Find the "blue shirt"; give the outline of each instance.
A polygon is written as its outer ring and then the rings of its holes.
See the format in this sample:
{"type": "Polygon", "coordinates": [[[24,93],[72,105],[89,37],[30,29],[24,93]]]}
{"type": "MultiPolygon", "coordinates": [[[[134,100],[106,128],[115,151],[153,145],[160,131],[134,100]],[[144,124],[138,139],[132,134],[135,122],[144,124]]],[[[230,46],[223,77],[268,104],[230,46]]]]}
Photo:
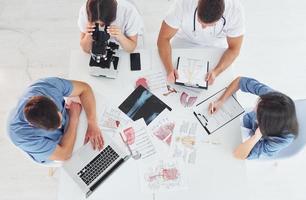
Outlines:
{"type": "MultiPolygon", "coordinates": [[[[248,159],[253,159],[263,157],[270,157],[277,154],[281,150],[285,148],[291,144],[295,137],[294,134],[287,133],[285,134],[281,134],[278,136],[272,136],[262,137],[255,145],[248,156],[248,159]]],[[[240,78],[239,86],[241,91],[251,93],[258,96],[266,94],[274,91],[273,89],[261,83],[254,79],[245,77],[240,78]]],[[[243,126],[251,130],[250,135],[254,135],[255,132],[258,127],[256,113],[257,112],[253,111],[248,113],[243,116],[243,126]]]]}
{"type": "Polygon", "coordinates": [[[24,151],[37,162],[42,163],[49,162],[48,158],[51,156],[62,137],[69,120],[69,116],[65,108],[64,96],[68,96],[72,93],[73,87],[71,81],[58,78],[52,77],[39,80],[28,88],[19,101],[15,109],[11,113],[9,120],[8,128],[9,136],[15,145],[20,148],[24,151]],[[34,96],[44,96],[48,97],[53,100],[62,116],[62,127],[58,129],[53,131],[49,131],[39,128],[33,127],[25,118],[23,110],[25,106],[29,99],[34,96]]]}

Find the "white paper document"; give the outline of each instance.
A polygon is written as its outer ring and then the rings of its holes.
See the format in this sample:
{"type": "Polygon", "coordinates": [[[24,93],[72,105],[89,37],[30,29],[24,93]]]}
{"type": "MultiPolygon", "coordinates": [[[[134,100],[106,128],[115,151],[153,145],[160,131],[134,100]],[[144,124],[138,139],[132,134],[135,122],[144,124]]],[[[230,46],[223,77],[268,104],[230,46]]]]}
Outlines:
{"type": "Polygon", "coordinates": [[[176,121],[176,125],[174,130],[173,139],[171,146],[171,155],[173,158],[180,159],[185,163],[192,164],[194,164],[196,160],[197,151],[196,146],[196,136],[198,125],[199,124],[195,121],[191,121],[182,119],[177,119],[176,121]]]}
{"type": "Polygon", "coordinates": [[[222,106],[218,111],[213,114],[210,114],[209,107],[210,103],[217,101],[219,97],[223,94],[226,88],[224,88],[224,89],[220,91],[208,98],[196,105],[194,109],[194,114],[208,133],[209,134],[210,134],[214,132],[228,123],[240,115],[244,112],[244,110],[237,100],[236,100],[234,96],[230,96],[228,99],[222,106]]]}
{"type": "Polygon", "coordinates": [[[169,111],[165,109],[148,127],[153,135],[157,138],[157,140],[167,145],[168,146],[170,146],[172,139],[172,135],[174,130],[175,124],[174,120],[171,119],[170,115],[170,111],[169,111]]]}
{"type": "Polygon", "coordinates": [[[144,76],[146,77],[146,78],[148,82],[148,86],[151,92],[158,94],[162,94],[163,93],[168,92],[167,86],[166,75],[162,72],[153,72],[144,76]]]}
{"type": "Polygon", "coordinates": [[[141,186],[141,190],[146,193],[153,193],[161,191],[175,191],[187,188],[186,179],[186,175],[184,174],[183,167],[179,162],[175,160],[170,159],[168,160],[162,160],[156,161],[152,163],[145,163],[139,166],[139,173],[141,186]]]}
{"type": "Polygon", "coordinates": [[[117,133],[118,128],[124,126],[132,121],[126,116],[117,108],[112,107],[110,104],[105,104],[101,107],[104,108],[100,111],[99,118],[99,127],[103,130],[101,131],[106,130],[113,134],[109,136],[116,137],[118,133],[118,131],[117,133]]]}
{"type": "Polygon", "coordinates": [[[176,79],[176,83],[179,84],[183,84],[187,86],[194,86],[207,88],[207,83],[205,80],[205,76],[209,69],[209,62],[204,60],[205,59],[193,58],[179,57],[178,62],[177,68],[178,72],[178,79],[176,79]]]}
{"type": "Polygon", "coordinates": [[[122,129],[121,133],[123,138],[133,153],[133,154],[137,154],[135,153],[138,152],[141,154],[141,159],[145,159],[150,157],[156,154],[156,149],[151,139],[151,135],[148,133],[147,126],[143,118],[140,119],[127,125],[122,129]]]}

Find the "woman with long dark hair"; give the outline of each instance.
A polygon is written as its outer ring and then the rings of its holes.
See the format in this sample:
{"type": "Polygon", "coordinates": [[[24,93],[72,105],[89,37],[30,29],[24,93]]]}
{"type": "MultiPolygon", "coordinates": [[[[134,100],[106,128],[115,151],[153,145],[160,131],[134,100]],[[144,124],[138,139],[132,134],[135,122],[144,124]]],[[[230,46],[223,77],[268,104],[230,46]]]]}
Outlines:
{"type": "Polygon", "coordinates": [[[209,111],[213,114],[218,111],[227,98],[240,89],[241,91],[251,93],[259,96],[259,99],[255,108],[254,111],[245,114],[243,118],[243,126],[250,130],[249,137],[246,141],[239,145],[234,152],[234,157],[241,159],[254,159],[264,157],[271,157],[275,155],[280,151],[290,145],[297,135],[298,133],[298,124],[296,115],[295,104],[291,98],[284,94],[276,91],[252,78],[238,77],[232,82],[221,97],[216,101],[211,103],[210,106],[209,111]]]}
{"type": "Polygon", "coordinates": [[[113,42],[117,42],[125,51],[129,52],[133,52],[137,45],[137,39],[143,28],[142,20],[137,10],[131,3],[126,0],[87,0],[85,4],[81,8],[79,14],[78,25],[80,29],[81,33],[80,40],[80,44],[82,48],[85,52],[90,53],[92,45],[92,33],[95,27],[95,23],[99,23],[102,28],[108,26],[107,31],[110,35],[113,42]]]}

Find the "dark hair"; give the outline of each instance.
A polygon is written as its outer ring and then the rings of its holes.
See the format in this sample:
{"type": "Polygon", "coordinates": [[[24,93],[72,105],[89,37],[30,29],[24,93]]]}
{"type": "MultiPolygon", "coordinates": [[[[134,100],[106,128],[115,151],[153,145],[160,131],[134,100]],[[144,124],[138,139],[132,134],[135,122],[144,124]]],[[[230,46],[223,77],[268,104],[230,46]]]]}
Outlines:
{"type": "Polygon", "coordinates": [[[117,4],[116,0],[88,0],[86,5],[86,9],[88,17],[88,21],[91,22],[101,21],[108,25],[116,19],[117,5],[117,4]]]}
{"type": "Polygon", "coordinates": [[[33,126],[40,128],[48,130],[54,130],[58,128],[61,122],[61,120],[58,114],[58,109],[56,105],[52,100],[47,97],[43,96],[34,96],[27,102],[24,108],[24,113],[25,117],[29,123],[30,122],[33,126]]]}
{"type": "Polygon", "coordinates": [[[215,22],[221,18],[224,12],[225,7],[224,0],[199,0],[198,4],[197,13],[199,20],[205,23],[211,23],[215,22]]]}
{"type": "Polygon", "coordinates": [[[292,99],[286,95],[279,92],[273,92],[263,95],[261,95],[257,106],[257,117],[258,125],[263,136],[278,136],[282,134],[286,134],[291,133],[297,136],[298,132],[298,124],[296,114],[295,105],[292,99]]]}

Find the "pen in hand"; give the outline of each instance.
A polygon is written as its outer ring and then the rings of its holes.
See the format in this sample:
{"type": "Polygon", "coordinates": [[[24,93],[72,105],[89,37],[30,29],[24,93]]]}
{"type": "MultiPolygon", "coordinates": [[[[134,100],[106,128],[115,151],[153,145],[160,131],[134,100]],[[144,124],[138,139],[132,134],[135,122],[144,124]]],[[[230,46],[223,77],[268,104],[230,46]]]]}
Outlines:
{"type": "Polygon", "coordinates": [[[213,103],[212,101],[211,106],[210,114],[213,114],[214,110],[214,101],[213,103]]]}

